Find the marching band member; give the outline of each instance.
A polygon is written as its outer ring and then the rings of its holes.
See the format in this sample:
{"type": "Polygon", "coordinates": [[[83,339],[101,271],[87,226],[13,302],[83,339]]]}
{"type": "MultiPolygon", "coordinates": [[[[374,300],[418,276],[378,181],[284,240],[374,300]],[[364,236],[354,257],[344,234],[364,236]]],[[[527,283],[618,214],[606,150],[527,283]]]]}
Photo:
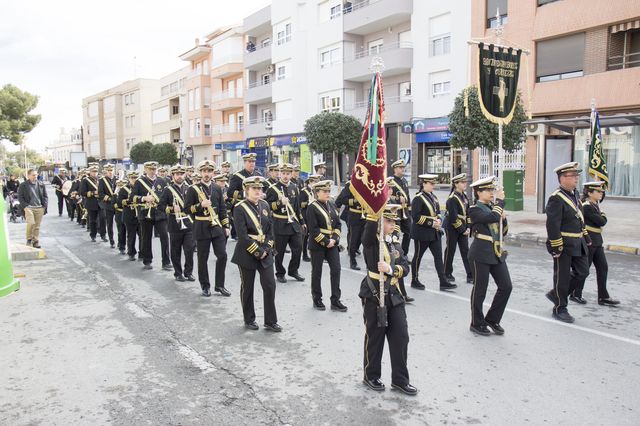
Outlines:
{"type": "Polygon", "coordinates": [[[259,176],[251,176],[244,179],[243,185],[246,196],[234,207],[234,221],[237,227],[238,239],[231,262],[237,264],[240,272],[241,286],[240,295],[245,325],[246,329],[255,330],[259,328],[255,321],[254,294],[254,287],[256,271],[259,275],[263,293],[264,315],[264,326],[267,331],[281,332],[282,328],[277,322],[277,315],[275,305],[276,282],[274,277],[273,256],[274,241],[269,204],[262,199],[262,191],[265,179],[259,176]]]}
{"type": "MultiPolygon", "coordinates": [[[[308,177],[303,189],[299,193],[299,200],[302,216],[306,220],[306,214],[308,206],[314,199],[313,195],[313,191],[311,188],[314,183],[318,182],[320,175],[313,174],[308,177]]],[[[302,260],[306,262],[311,262],[308,251],[308,228],[307,231],[303,236],[302,251],[302,260]]]]}
{"type": "MultiPolygon", "coordinates": [[[[115,179],[113,176],[113,165],[108,164],[103,167],[104,175],[100,178],[98,186],[98,201],[101,212],[101,226],[100,232],[104,235],[105,231],[108,236],[111,248],[115,247],[113,227],[115,212],[114,203],[116,200],[116,184],[115,179]]],[[[106,237],[102,240],[106,242],[106,237]]]]}
{"type": "Polygon", "coordinates": [[[409,196],[409,188],[407,180],[404,176],[406,164],[403,160],[399,160],[391,164],[394,175],[388,178],[389,188],[390,192],[389,203],[398,204],[402,206],[399,216],[400,225],[402,236],[402,247],[404,254],[408,253],[411,239],[410,233],[411,231],[411,214],[410,210],[411,200],[409,196]]]}
{"type": "Polygon", "coordinates": [[[123,208],[122,216],[122,220],[126,229],[126,241],[127,253],[130,261],[135,261],[137,253],[139,255],[139,260],[143,260],[140,252],[142,252],[142,244],[140,226],[137,216],[137,205],[130,201],[130,195],[135,184],[139,176],[136,171],[131,171],[127,173],[127,183],[118,191],[118,203],[123,208]],[[138,240],[138,250],[136,250],[136,236],[138,240]]]}
{"type": "Polygon", "coordinates": [[[292,182],[295,183],[298,188],[299,192],[300,192],[304,189],[305,185],[305,184],[304,180],[300,177],[300,170],[301,168],[299,164],[294,164],[293,167],[292,178],[292,182]]]}
{"type": "Polygon", "coordinates": [[[114,216],[116,225],[117,239],[117,247],[121,255],[126,254],[126,227],[123,220],[123,213],[124,209],[119,200],[119,194],[123,187],[126,185],[127,181],[126,179],[118,179],[116,182],[116,188],[115,193],[113,197],[113,205],[115,212],[114,216]]]}
{"type": "Polygon", "coordinates": [[[343,205],[348,207],[347,219],[348,229],[348,249],[350,261],[350,268],[353,270],[361,270],[357,263],[356,257],[359,252],[360,245],[362,241],[362,233],[366,221],[364,212],[359,202],[352,194],[350,190],[350,182],[347,182],[335,201],[335,205],[339,210],[343,205]]]}
{"type": "Polygon", "coordinates": [[[55,193],[57,197],[57,202],[59,217],[62,216],[63,207],[64,199],[64,195],[62,191],[62,187],[64,183],[69,179],[66,174],[67,170],[64,168],[60,168],[57,175],[54,176],[50,184],[55,188],[55,193]]]}
{"type": "MultiPolygon", "coordinates": [[[[98,166],[91,166],[88,170],[88,175],[82,181],[80,187],[80,193],[83,198],[84,209],[86,209],[88,213],[88,227],[92,243],[96,241],[97,229],[98,224],[97,223],[99,213],[98,196],[98,182],[97,178],[98,170],[98,166]]],[[[101,235],[103,241],[107,241],[104,235],[101,235]]]]}
{"type": "Polygon", "coordinates": [[[465,192],[467,184],[466,179],[466,174],[462,173],[452,178],[452,188],[451,193],[447,200],[446,205],[447,215],[448,219],[445,227],[447,244],[445,251],[445,276],[448,281],[455,282],[453,275],[453,259],[455,255],[457,246],[460,246],[460,254],[462,259],[466,274],[467,283],[473,283],[473,278],[468,259],[468,243],[470,231],[468,224],[467,212],[469,209],[469,201],[465,192]]]}

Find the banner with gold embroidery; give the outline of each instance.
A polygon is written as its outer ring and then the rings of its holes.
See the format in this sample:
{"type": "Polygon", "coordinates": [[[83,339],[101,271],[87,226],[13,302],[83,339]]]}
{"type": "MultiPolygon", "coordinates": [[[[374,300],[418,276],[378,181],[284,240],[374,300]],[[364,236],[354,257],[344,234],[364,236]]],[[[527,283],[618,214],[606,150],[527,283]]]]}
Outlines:
{"type": "Polygon", "coordinates": [[[380,73],[376,72],[372,79],[368,109],[365,119],[364,128],[357,154],[353,172],[350,181],[350,191],[367,212],[377,217],[384,208],[388,199],[387,171],[386,138],[384,123],[384,101],[382,83],[380,73]]]}
{"type": "Polygon", "coordinates": [[[591,142],[589,148],[589,157],[588,174],[595,176],[596,180],[597,179],[606,183],[603,186],[605,190],[609,188],[609,180],[608,173],[602,140],[599,119],[599,113],[593,108],[591,116],[591,142]]]}
{"type": "Polygon", "coordinates": [[[520,62],[522,51],[511,48],[497,48],[491,43],[486,49],[484,43],[479,43],[479,60],[478,79],[479,103],[484,116],[490,121],[496,124],[508,125],[514,114],[516,103],[520,62]]]}

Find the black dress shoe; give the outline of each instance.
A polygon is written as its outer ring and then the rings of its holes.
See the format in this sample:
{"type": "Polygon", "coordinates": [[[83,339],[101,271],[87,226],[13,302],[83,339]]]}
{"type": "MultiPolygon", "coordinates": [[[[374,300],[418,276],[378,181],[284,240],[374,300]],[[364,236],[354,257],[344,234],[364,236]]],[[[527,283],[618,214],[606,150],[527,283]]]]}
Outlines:
{"type": "Polygon", "coordinates": [[[455,277],[451,275],[445,275],[445,279],[450,282],[455,282],[455,277]]]}
{"type": "Polygon", "coordinates": [[[605,305],[614,306],[620,304],[620,301],[614,299],[608,298],[600,298],[602,299],[598,299],[598,304],[601,305],[605,305]]]}
{"type": "Polygon", "coordinates": [[[419,390],[410,384],[401,385],[397,385],[392,383],[391,385],[392,389],[400,391],[408,395],[413,396],[417,395],[418,391],[419,390]]]}
{"type": "Polygon", "coordinates": [[[291,277],[295,279],[295,280],[300,282],[305,281],[305,278],[301,276],[297,271],[296,273],[290,274],[288,275],[291,277]]]}
{"type": "Polygon", "coordinates": [[[33,242],[32,247],[37,249],[41,248],[41,244],[40,246],[39,242],[33,242]]]}
{"type": "Polygon", "coordinates": [[[120,249],[119,252],[120,255],[126,255],[126,253],[125,249],[120,249]]]}
{"type": "Polygon", "coordinates": [[[282,283],[286,283],[287,281],[285,277],[283,276],[276,276],[276,278],[277,282],[282,283]]]}
{"type": "Polygon", "coordinates": [[[217,287],[216,286],[215,291],[221,294],[222,296],[227,297],[231,296],[231,293],[224,287],[217,287]]]}
{"type": "Polygon", "coordinates": [[[473,277],[467,277],[466,280],[467,284],[474,284],[474,281],[473,277]]]}
{"type": "Polygon", "coordinates": [[[586,304],[587,302],[587,300],[580,296],[570,295],[569,298],[572,301],[579,304],[586,304]]]}
{"type": "Polygon", "coordinates": [[[114,242],[110,242],[110,248],[113,248],[111,249],[115,248],[115,243],[114,242]]]}
{"type": "Polygon", "coordinates": [[[331,310],[333,310],[341,312],[345,312],[349,309],[344,305],[342,304],[340,300],[338,300],[331,303],[331,310]]]}
{"type": "Polygon", "coordinates": [[[440,285],[440,289],[441,291],[445,291],[452,290],[457,288],[457,286],[458,285],[447,282],[441,282],[440,285]]]}
{"type": "Polygon", "coordinates": [[[138,256],[137,260],[140,261],[144,261],[144,259],[142,257],[138,256]]]}
{"type": "Polygon", "coordinates": [[[285,253],[290,253],[292,252],[288,249],[285,249],[285,253]]]}
{"type": "Polygon", "coordinates": [[[130,261],[134,261],[136,260],[136,256],[134,254],[133,256],[129,256],[128,259],[130,261]]]}
{"type": "Polygon", "coordinates": [[[305,262],[311,262],[311,258],[310,257],[305,255],[306,256],[303,256],[302,260],[305,262]]]}
{"type": "Polygon", "coordinates": [[[313,305],[315,309],[324,311],[326,308],[322,300],[318,299],[313,301],[313,305]]]}
{"type": "Polygon", "coordinates": [[[101,237],[101,241],[104,242],[108,242],[108,239],[105,237],[101,237]]]}
{"type": "Polygon", "coordinates": [[[152,265],[150,264],[144,264],[143,266],[143,270],[150,270],[152,269],[152,265]]]}
{"type": "Polygon", "coordinates": [[[380,392],[385,390],[385,385],[379,380],[381,379],[369,379],[365,378],[364,380],[363,378],[363,383],[373,390],[376,391],[380,392]]]}
{"type": "Polygon", "coordinates": [[[495,334],[499,335],[503,335],[505,331],[498,323],[496,323],[484,320],[486,321],[488,327],[492,329],[495,334]]]}
{"type": "Polygon", "coordinates": [[[173,268],[171,264],[164,264],[162,267],[163,270],[169,271],[173,270],[173,268]]]}
{"type": "Polygon", "coordinates": [[[209,289],[206,289],[202,290],[202,296],[206,297],[210,297],[211,295],[211,293],[209,289]]]}
{"type": "Polygon", "coordinates": [[[563,311],[558,313],[554,312],[552,317],[560,321],[568,323],[572,323],[576,320],[566,311],[563,311]]]}
{"type": "Polygon", "coordinates": [[[559,304],[558,303],[558,300],[553,290],[551,290],[545,294],[545,297],[555,305],[559,304]]]}
{"type": "Polygon", "coordinates": [[[415,299],[409,296],[404,296],[405,302],[407,303],[411,303],[415,301],[415,299]]]}
{"type": "Polygon", "coordinates": [[[278,324],[276,323],[272,323],[274,324],[264,324],[263,326],[265,329],[266,330],[274,332],[280,332],[282,331],[282,327],[278,324]]]}
{"type": "Polygon", "coordinates": [[[245,328],[249,329],[250,330],[258,330],[259,328],[259,327],[255,321],[254,321],[250,323],[245,323],[245,328]]]}
{"type": "Polygon", "coordinates": [[[476,334],[484,336],[488,336],[491,334],[489,330],[486,325],[477,326],[471,325],[470,326],[470,331],[471,331],[476,334]]]}
{"type": "Polygon", "coordinates": [[[417,289],[421,290],[425,290],[426,287],[418,280],[416,280],[411,282],[411,287],[417,289]]]}
{"type": "Polygon", "coordinates": [[[187,281],[191,281],[192,282],[196,280],[194,276],[193,278],[193,275],[189,274],[190,275],[186,275],[185,277],[187,281]]]}
{"type": "Polygon", "coordinates": [[[350,268],[353,270],[360,270],[362,269],[358,266],[357,262],[353,261],[351,261],[350,268]]]}
{"type": "Polygon", "coordinates": [[[91,240],[91,242],[96,242],[96,238],[94,237],[92,237],[91,240]]]}
{"type": "Polygon", "coordinates": [[[186,280],[183,275],[176,275],[175,278],[176,281],[181,282],[185,282],[186,280]]]}

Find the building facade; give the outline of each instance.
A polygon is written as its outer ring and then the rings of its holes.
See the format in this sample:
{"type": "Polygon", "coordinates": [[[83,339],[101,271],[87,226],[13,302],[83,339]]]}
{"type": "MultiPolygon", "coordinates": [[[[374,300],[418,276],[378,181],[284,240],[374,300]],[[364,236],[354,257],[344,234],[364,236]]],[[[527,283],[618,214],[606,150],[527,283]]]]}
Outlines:
{"type": "Polygon", "coordinates": [[[47,155],[52,163],[62,165],[70,161],[70,152],[79,152],[83,151],[82,136],[82,129],[73,128],[68,130],[64,128],[61,128],[58,137],[49,144],[46,148],[47,155]]]}
{"type": "Polygon", "coordinates": [[[155,144],[164,143],[173,143],[179,148],[184,146],[184,142],[187,136],[184,115],[187,106],[186,87],[186,81],[191,71],[190,67],[185,67],[160,79],[159,90],[159,100],[155,102],[151,105],[152,133],[151,142],[155,144]]]}

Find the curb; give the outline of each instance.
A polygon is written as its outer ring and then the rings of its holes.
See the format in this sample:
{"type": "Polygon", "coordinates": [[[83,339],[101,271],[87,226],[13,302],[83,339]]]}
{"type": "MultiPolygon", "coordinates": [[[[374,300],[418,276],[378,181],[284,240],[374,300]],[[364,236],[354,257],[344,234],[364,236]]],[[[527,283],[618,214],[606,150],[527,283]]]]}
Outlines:
{"type": "MultiPolygon", "coordinates": [[[[505,242],[513,244],[529,244],[545,246],[548,238],[529,233],[523,233],[521,234],[507,234],[505,237],[505,242]]],[[[619,245],[615,245],[604,245],[604,249],[608,252],[635,255],[640,255],[640,248],[631,246],[619,245]]]]}
{"type": "Polygon", "coordinates": [[[11,261],[22,261],[35,260],[46,259],[46,252],[42,249],[38,249],[21,244],[13,244],[11,248],[11,261]]]}

